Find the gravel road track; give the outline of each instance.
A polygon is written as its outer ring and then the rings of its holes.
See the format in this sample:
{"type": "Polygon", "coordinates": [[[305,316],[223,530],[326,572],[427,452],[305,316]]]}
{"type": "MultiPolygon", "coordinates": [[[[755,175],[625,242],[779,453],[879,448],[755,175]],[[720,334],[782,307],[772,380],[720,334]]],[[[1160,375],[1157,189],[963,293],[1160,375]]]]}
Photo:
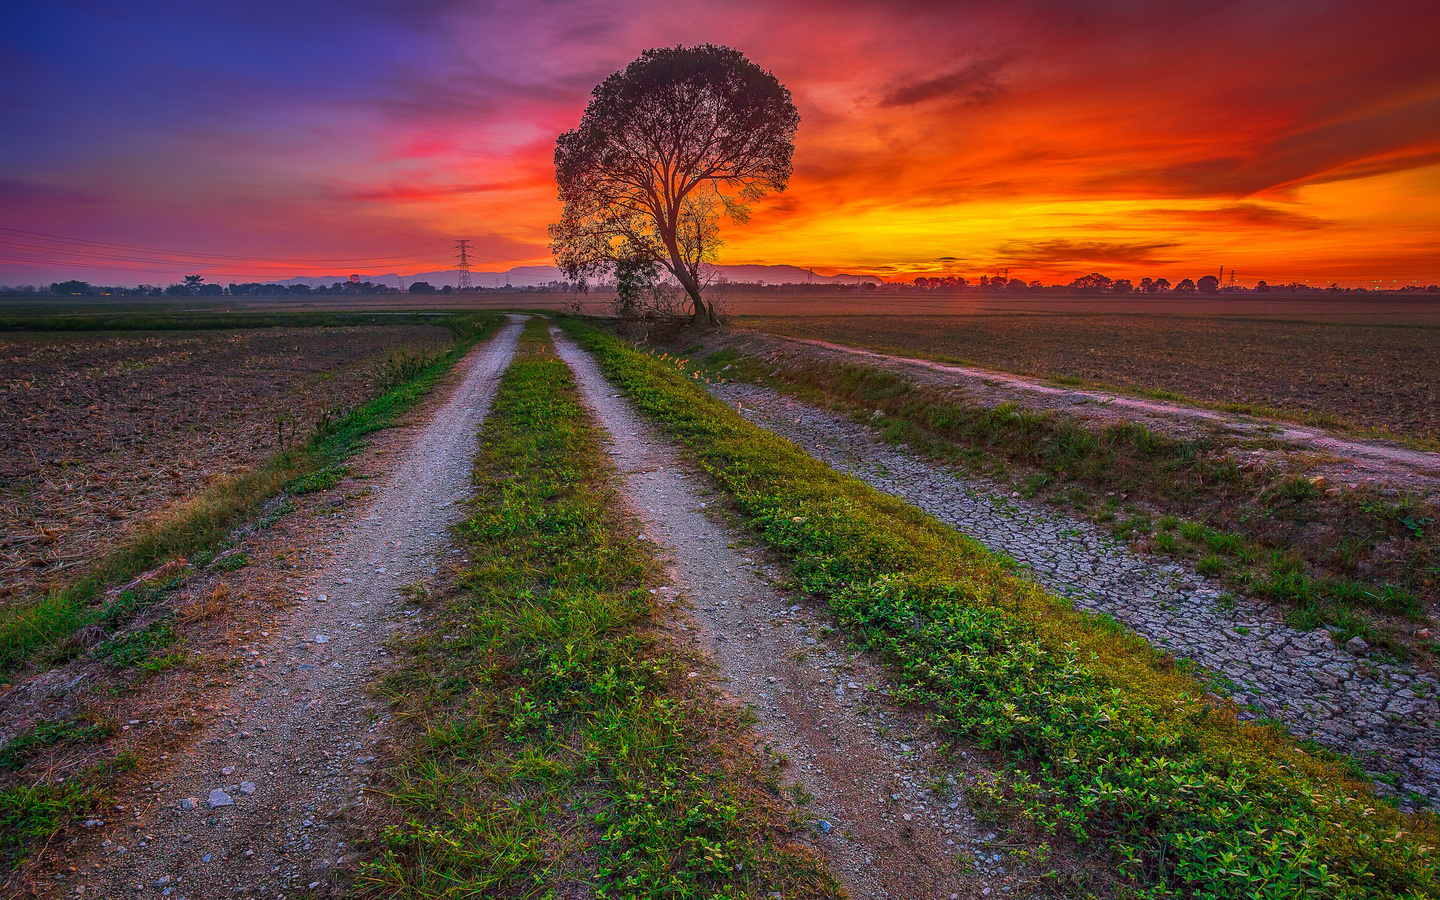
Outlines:
{"type": "Polygon", "coordinates": [[[336,873],[355,861],[345,836],[358,815],[386,718],[363,691],[385,659],[384,645],[412,615],[400,589],[437,570],[454,551],[447,534],[468,495],[475,439],[498,379],[513,355],[524,317],[512,317],[510,324],[459,364],[463,380],[410,447],[395,455],[392,472],[376,488],[371,505],[334,536],[330,558],[297,582],[298,603],[280,614],[280,621],[235,651],[233,685],[215,693],[205,710],[215,714],[184,753],[170,753],[141,802],[107,811],[114,821],[93,824],[104,838],[72,862],[77,871],[63,890],[72,896],[204,898],[328,896],[335,887],[336,873]]]}

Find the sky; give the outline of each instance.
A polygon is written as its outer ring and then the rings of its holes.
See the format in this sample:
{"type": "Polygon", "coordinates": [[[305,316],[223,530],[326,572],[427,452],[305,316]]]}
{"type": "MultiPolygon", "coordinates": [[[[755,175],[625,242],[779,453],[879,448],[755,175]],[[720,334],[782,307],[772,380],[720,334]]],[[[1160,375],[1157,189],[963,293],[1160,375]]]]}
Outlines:
{"type": "Polygon", "coordinates": [[[0,285],[74,278],[100,283],[169,283],[192,271],[222,282],[341,272],[416,272],[446,268],[455,238],[469,238],[478,269],[550,263],[545,227],[560,217],[552,170],[555,136],[577,124],[593,86],[650,47],[709,42],[734,46],[788,86],[801,115],[790,188],[756,203],[749,223],[725,226],[722,264],[783,264],[909,280],[917,275],[993,273],[1057,283],[1094,270],[1115,277],[1189,277],[1234,270],[1239,281],[1406,285],[1440,280],[1440,5],[1430,0],[1209,0],[1010,0],[1006,3],[848,0],[511,2],[428,0],[104,2],[52,1],[9,9],[0,52],[0,285]]]}

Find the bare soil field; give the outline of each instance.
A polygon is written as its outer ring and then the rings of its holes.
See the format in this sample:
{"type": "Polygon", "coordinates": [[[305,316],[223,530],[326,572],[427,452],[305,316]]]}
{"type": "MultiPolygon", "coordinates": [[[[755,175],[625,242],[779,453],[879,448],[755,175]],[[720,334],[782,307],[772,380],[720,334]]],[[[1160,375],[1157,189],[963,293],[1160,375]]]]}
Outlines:
{"type": "MultiPolygon", "coordinates": [[[[926,357],[1051,379],[1070,384],[1091,383],[1172,399],[1183,397],[1249,412],[1281,415],[1323,425],[1351,427],[1429,442],[1440,438],[1440,325],[1428,321],[1409,325],[1275,319],[1220,314],[1214,317],[1095,310],[1047,311],[1004,310],[948,315],[802,317],[751,315],[737,317],[740,326],[788,336],[823,340],[887,352],[926,357]]],[[[1316,318],[1338,316],[1337,310],[1312,310],[1316,318]]]]}
{"type": "Polygon", "coordinates": [[[362,327],[87,333],[15,332],[0,334],[0,603],[41,589],[68,575],[69,569],[110,549],[148,515],[277,449],[283,433],[286,442],[305,437],[324,411],[348,407],[370,392],[376,372],[391,354],[442,351],[454,340],[444,326],[411,324],[362,327]]]}

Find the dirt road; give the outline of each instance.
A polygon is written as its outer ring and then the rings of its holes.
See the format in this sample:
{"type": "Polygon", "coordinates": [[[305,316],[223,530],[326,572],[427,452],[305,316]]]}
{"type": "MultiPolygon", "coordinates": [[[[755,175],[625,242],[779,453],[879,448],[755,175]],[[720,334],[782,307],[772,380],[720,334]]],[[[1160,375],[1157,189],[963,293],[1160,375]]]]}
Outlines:
{"type": "Polygon", "coordinates": [[[107,811],[116,821],[92,824],[94,840],[83,843],[71,877],[57,889],[67,895],[94,897],[157,896],[180,898],[326,896],[338,870],[354,861],[345,830],[354,823],[386,719],[363,692],[386,655],[384,645],[408,620],[402,588],[435,571],[454,551],[446,533],[468,492],[476,435],[498,379],[514,352],[523,319],[513,316],[510,325],[459,364],[464,378],[411,445],[402,449],[368,506],[310,556],[329,556],[295,586],[299,602],[234,652],[232,686],[207,699],[206,711],[215,714],[184,751],[168,755],[146,793],[107,811]]]}
{"type": "Polygon", "coordinates": [[[929,898],[998,896],[1016,886],[989,842],[996,836],[976,823],[956,786],[973,774],[964,755],[944,760],[936,753],[937,738],[915,712],[892,702],[889,678],[877,662],[845,644],[823,604],[788,596],[773,583],[778,574],[759,551],[745,548],[740,533],[707,514],[709,490],[682,462],[678,450],[655,432],[605,380],[593,359],[557,331],[551,330],[560,356],[572,367],[584,399],[611,436],[611,452],[624,479],[622,491],[649,538],[660,546],[668,559],[676,613],[672,627],[692,635],[713,662],[729,702],[753,708],[761,741],[790,760],[784,775],[798,795],[814,795],[804,812],[816,818],[815,842],[826,854],[832,871],[852,898],[929,898]]]}

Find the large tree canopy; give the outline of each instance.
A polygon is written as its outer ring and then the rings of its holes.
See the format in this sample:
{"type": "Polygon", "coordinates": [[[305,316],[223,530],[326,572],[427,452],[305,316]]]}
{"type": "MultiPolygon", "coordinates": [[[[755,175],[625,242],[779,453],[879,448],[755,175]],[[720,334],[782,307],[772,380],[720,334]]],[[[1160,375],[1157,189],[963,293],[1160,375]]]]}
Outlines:
{"type": "Polygon", "coordinates": [[[690,295],[697,319],[708,316],[701,294],[701,264],[712,259],[718,243],[718,222],[722,212],[737,223],[746,220],[749,202],[770,192],[784,191],[792,172],[793,140],[800,119],[789,92],[777,79],[732,48],[708,45],[650,50],[596,87],[578,127],[559,136],[555,154],[556,178],[564,208],[561,222],[549,228],[557,264],[573,279],[613,270],[617,263],[664,266],[690,295]]]}

